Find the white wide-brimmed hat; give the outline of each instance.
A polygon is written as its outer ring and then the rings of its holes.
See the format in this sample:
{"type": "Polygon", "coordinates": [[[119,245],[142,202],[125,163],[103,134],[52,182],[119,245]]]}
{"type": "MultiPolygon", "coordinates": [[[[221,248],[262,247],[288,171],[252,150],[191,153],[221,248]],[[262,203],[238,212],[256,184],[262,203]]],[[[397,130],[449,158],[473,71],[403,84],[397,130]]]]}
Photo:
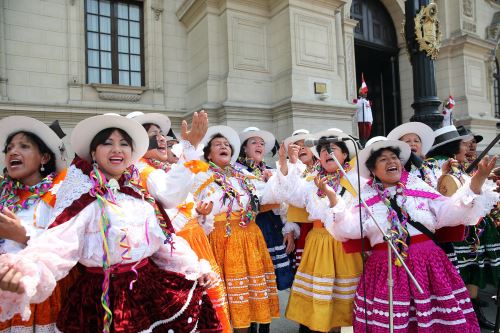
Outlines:
{"type": "MultiPolygon", "coordinates": [[[[40,138],[55,155],[55,165],[58,172],[66,168],[66,152],[64,144],[57,134],[48,126],[44,123],[34,118],[23,116],[10,116],[0,120],[0,142],[3,148],[5,145],[7,139],[10,135],[21,131],[33,133],[40,138]]],[[[2,152],[2,160],[6,157],[2,152]]]]}
{"type": "Polygon", "coordinates": [[[72,148],[79,157],[91,163],[92,159],[90,149],[90,144],[96,135],[101,131],[108,128],[117,128],[122,130],[128,134],[132,139],[133,143],[132,160],[132,164],[139,160],[147,151],[149,146],[149,138],[146,131],[142,125],[135,120],[112,113],[107,113],[109,114],[99,115],[84,119],[77,124],[72,132],[71,139],[72,148]]]}
{"type": "Polygon", "coordinates": [[[239,137],[242,144],[243,143],[248,139],[252,137],[259,137],[263,139],[265,143],[264,154],[268,154],[273,148],[275,144],[275,138],[273,134],[267,131],[261,130],[259,128],[255,127],[248,127],[243,130],[243,131],[239,133],[239,137]]]}
{"type": "Polygon", "coordinates": [[[240,149],[241,144],[240,139],[237,132],[232,128],[228,126],[222,125],[215,125],[217,126],[212,126],[207,129],[207,132],[202,140],[203,147],[207,146],[208,142],[212,139],[215,134],[220,134],[226,138],[233,149],[231,159],[231,163],[235,163],[238,157],[240,149]]]}
{"type": "MultiPolygon", "coordinates": [[[[330,128],[330,129],[318,132],[313,134],[314,139],[319,139],[323,137],[327,137],[334,136],[341,138],[351,138],[348,134],[337,128],[330,128]]],[[[349,153],[349,155],[346,160],[348,160],[352,159],[355,155],[356,151],[354,142],[350,140],[346,140],[348,141],[342,141],[345,143],[349,153]]],[[[312,147],[311,150],[315,157],[319,159],[319,154],[317,151],[316,147],[312,147]]]]}
{"type": "Polygon", "coordinates": [[[454,141],[462,141],[460,140],[468,141],[474,138],[471,134],[466,134],[462,135],[458,132],[457,128],[453,125],[449,125],[438,129],[434,132],[435,136],[434,143],[430,150],[434,149],[441,146],[454,141]]]}
{"type": "Polygon", "coordinates": [[[166,136],[171,127],[171,122],[168,116],[158,113],[149,113],[145,114],[145,113],[138,111],[129,113],[126,117],[132,119],[138,122],[142,125],[150,123],[155,125],[159,127],[166,136]]]}
{"type": "Polygon", "coordinates": [[[402,141],[398,140],[390,140],[385,137],[381,136],[376,136],[367,141],[365,148],[359,152],[359,162],[360,176],[365,178],[369,178],[371,173],[367,167],[366,162],[373,153],[383,148],[394,147],[400,150],[399,158],[404,166],[410,157],[411,153],[410,146],[406,143],[402,141]]]}
{"type": "Polygon", "coordinates": [[[308,130],[304,129],[298,129],[293,132],[291,136],[285,139],[283,143],[284,143],[285,149],[288,150],[288,147],[290,143],[294,143],[298,141],[307,139],[312,137],[312,135],[308,130]]]}
{"type": "Polygon", "coordinates": [[[400,140],[404,135],[412,133],[418,135],[421,141],[422,145],[422,155],[425,156],[432,146],[434,142],[434,132],[432,128],[425,124],[420,122],[410,122],[400,125],[395,128],[387,135],[387,139],[392,140],[400,140]]]}

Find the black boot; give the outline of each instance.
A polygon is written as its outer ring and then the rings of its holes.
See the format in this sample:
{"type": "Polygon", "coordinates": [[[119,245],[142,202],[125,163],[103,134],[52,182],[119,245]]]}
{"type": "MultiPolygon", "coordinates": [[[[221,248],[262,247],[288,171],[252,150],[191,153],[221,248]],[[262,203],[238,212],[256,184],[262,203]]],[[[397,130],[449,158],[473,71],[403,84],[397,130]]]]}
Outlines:
{"type": "Polygon", "coordinates": [[[265,324],[261,324],[263,323],[259,324],[259,333],[269,333],[270,331],[270,325],[269,323],[265,324]]]}
{"type": "Polygon", "coordinates": [[[257,323],[251,323],[250,330],[249,328],[249,333],[258,333],[258,328],[257,323]]]}
{"type": "Polygon", "coordinates": [[[493,330],[495,327],[494,323],[493,323],[486,318],[479,303],[476,299],[471,299],[472,304],[474,309],[474,311],[478,320],[480,327],[493,330]]]}

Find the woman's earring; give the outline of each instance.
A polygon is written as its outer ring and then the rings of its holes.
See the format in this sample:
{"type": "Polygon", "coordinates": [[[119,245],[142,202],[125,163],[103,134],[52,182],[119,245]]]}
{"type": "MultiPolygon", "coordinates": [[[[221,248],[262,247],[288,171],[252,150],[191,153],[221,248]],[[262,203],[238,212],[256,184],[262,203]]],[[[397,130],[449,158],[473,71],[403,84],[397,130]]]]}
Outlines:
{"type": "Polygon", "coordinates": [[[45,171],[44,164],[42,164],[40,168],[40,171],[43,172],[45,171]]]}

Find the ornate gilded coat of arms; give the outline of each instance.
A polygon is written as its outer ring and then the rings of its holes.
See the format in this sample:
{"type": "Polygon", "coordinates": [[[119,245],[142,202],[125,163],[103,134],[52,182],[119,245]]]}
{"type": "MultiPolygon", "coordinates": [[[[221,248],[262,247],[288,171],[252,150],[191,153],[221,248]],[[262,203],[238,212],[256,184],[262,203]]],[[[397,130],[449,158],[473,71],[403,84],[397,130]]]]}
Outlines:
{"type": "Polygon", "coordinates": [[[439,23],[437,15],[438,12],[436,3],[431,3],[426,6],[422,6],[420,12],[415,17],[415,33],[417,42],[418,42],[420,51],[425,51],[430,58],[436,59],[438,55],[441,44],[441,32],[439,29],[439,23]]]}

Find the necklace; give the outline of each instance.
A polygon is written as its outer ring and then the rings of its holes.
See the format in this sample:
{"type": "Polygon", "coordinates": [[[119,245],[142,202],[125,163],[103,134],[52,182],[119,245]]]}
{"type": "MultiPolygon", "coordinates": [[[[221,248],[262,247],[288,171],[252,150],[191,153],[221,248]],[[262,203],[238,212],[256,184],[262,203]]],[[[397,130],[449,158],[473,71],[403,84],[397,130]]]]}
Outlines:
{"type": "Polygon", "coordinates": [[[225,168],[221,168],[212,162],[209,163],[209,168],[213,173],[214,182],[222,189],[223,195],[221,198],[221,204],[227,207],[226,216],[227,216],[225,228],[227,237],[231,235],[230,216],[232,212],[235,201],[242,209],[239,225],[242,227],[246,227],[251,221],[255,220],[255,218],[259,209],[259,201],[257,196],[255,187],[249,178],[242,173],[236,170],[231,165],[225,168]],[[235,178],[240,186],[249,198],[247,205],[243,205],[242,200],[242,195],[234,185],[230,181],[231,178],[235,178]]]}
{"type": "Polygon", "coordinates": [[[159,160],[151,158],[147,158],[149,159],[145,159],[146,163],[152,167],[156,169],[160,169],[166,172],[170,171],[171,167],[171,164],[167,162],[163,162],[159,160]]]}
{"type": "Polygon", "coordinates": [[[248,167],[250,169],[249,171],[259,179],[262,180],[264,171],[268,168],[267,167],[264,161],[257,163],[253,159],[249,158],[239,157],[238,162],[243,165],[248,167]]]}
{"type": "Polygon", "coordinates": [[[7,208],[15,213],[28,208],[34,204],[51,189],[55,173],[51,173],[35,185],[31,186],[26,185],[16,180],[11,179],[10,177],[6,177],[0,180],[0,187],[1,191],[0,200],[0,209],[7,208]],[[31,194],[25,199],[21,201],[19,197],[21,191],[26,191],[31,194]]]}
{"type": "MultiPolygon", "coordinates": [[[[407,227],[409,216],[405,208],[406,198],[404,194],[405,185],[401,182],[398,182],[396,186],[396,195],[394,196],[393,203],[397,204],[395,199],[397,195],[401,195],[403,199],[400,209],[401,210],[402,220],[400,220],[396,211],[392,206],[391,199],[391,195],[389,189],[383,187],[383,185],[379,182],[374,181],[372,185],[388,209],[387,219],[390,225],[390,233],[391,241],[397,249],[403,259],[407,258],[408,246],[407,241],[409,234],[407,227]]],[[[401,267],[401,263],[397,257],[394,264],[401,267]]]]}

